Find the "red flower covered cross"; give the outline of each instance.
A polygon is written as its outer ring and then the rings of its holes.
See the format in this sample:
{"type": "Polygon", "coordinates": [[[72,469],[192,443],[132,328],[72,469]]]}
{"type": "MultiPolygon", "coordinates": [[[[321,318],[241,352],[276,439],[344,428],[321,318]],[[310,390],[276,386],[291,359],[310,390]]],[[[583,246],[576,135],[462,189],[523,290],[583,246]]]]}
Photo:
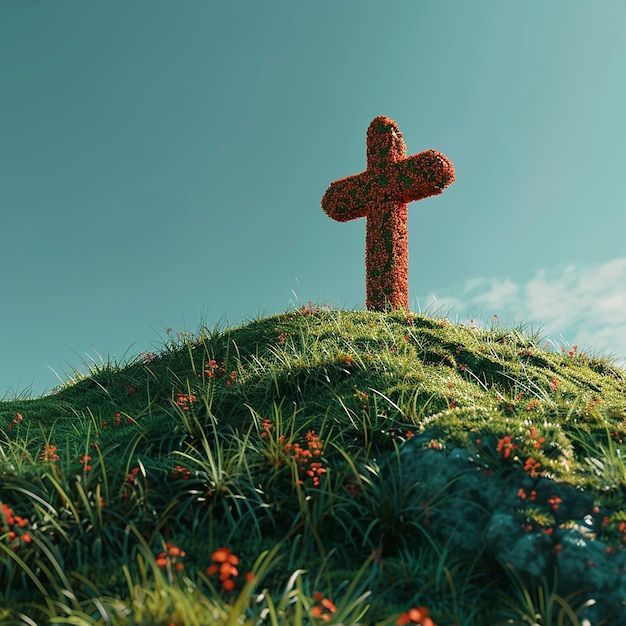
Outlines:
{"type": "Polygon", "coordinates": [[[408,312],[408,203],[442,193],[455,179],[454,166],[444,155],[434,150],[428,150],[406,158],[406,147],[396,122],[384,116],[378,116],[370,123],[367,133],[367,168],[364,172],[335,181],[329,186],[322,199],[322,208],[331,218],[342,222],[366,216],[366,304],[368,309],[379,310],[403,308],[408,312]]]}

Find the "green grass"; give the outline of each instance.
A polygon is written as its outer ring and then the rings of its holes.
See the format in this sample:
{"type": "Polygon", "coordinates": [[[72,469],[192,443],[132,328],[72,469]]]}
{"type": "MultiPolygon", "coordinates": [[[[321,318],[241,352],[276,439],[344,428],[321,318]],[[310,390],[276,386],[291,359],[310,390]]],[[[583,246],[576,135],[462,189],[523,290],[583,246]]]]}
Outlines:
{"type": "Polygon", "coordinates": [[[413,623],[464,626],[490,624],[592,625],[619,623],[625,614],[626,528],[626,372],[605,358],[542,349],[539,338],[517,329],[477,329],[419,315],[332,310],[312,305],[237,327],[168,334],[162,350],[119,363],[101,363],[44,397],[4,399],[0,410],[0,624],[150,625],[261,624],[380,624],[413,623]],[[409,621],[409,609],[426,607],[431,620],[409,621]]]}

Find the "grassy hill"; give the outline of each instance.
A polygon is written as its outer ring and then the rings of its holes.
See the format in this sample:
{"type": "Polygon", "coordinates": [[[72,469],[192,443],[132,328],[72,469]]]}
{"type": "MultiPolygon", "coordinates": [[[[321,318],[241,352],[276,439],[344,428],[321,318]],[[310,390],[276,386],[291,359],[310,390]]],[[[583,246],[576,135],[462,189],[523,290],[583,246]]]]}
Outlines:
{"type": "Polygon", "coordinates": [[[202,624],[409,624],[436,625],[531,624],[626,624],[626,464],[626,372],[606,360],[577,353],[548,351],[518,329],[481,330],[419,315],[332,310],[310,305],[239,327],[169,334],[161,352],[141,354],[126,364],[105,363],[44,397],[0,402],[0,624],[202,624]]]}

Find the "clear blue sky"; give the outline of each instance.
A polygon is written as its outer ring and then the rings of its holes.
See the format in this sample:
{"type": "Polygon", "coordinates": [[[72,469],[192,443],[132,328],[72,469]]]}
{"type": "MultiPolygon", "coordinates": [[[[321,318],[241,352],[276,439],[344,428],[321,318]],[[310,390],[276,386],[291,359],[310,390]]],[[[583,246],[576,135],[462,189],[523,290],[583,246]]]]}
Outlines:
{"type": "Polygon", "coordinates": [[[349,309],[365,306],[365,221],[334,223],[319,207],[329,182],[365,170],[365,132],[372,118],[385,114],[398,122],[410,155],[434,147],[454,161],[458,181],[442,195],[409,205],[410,307],[464,320],[472,316],[488,324],[495,313],[506,326],[527,323],[551,339],[618,356],[626,354],[626,193],[624,177],[626,126],[626,4],[623,0],[477,1],[314,0],[310,1],[111,0],[103,3],[78,0],[0,0],[0,270],[0,394],[45,393],[60,382],[56,377],[99,355],[120,358],[159,348],[168,328],[196,330],[201,320],[211,327],[221,319],[232,325],[309,300],[349,309]]]}

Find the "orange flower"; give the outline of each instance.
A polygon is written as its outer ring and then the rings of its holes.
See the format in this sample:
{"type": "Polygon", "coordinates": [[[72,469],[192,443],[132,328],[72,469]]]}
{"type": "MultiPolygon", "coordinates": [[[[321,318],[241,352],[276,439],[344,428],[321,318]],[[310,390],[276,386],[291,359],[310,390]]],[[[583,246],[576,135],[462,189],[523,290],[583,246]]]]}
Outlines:
{"type": "MultiPolygon", "coordinates": [[[[206,568],[206,574],[210,576],[219,573],[219,579],[223,589],[227,591],[232,591],[235,587],[235,583],[234,578],[240,574],[235,566],[239,564],[239,558],[226,547],[220,547],[211,554],[211,559],[216,562],[206,568]]],[[[246,580],[250,579],[247,575],[246,580]]]]}
{"type": "Polygon", "coordinates": [[[433,620],[429,617],[429,610],[422,606],[420,607],[411,609],[405,613],[401,614],[396,620],[396,625],[399,626],[409,625],[436,626],[433,620]]]}
{"type": "Polygon", "coordinates": [[[89,463],[89,461],[93,458],[90,456],[85,454],[81,454],[79,459],[78,462],[82,465],[85,472],[87,472],[91,471],[92,467],[89,463]]]}
{"type": "Polygon", "coordinates": [[[523,469],[529,473],[533,477],[537,476],[540,472],[539,468],[541,467],[541,463],[535,459],[530,456],[526,461],[523,469]]]}
{"type": "Polygon", "coordinates": [[[211,556],[211,559],[219,563],[227,562],[236,565],[239,563],[238,557],[231,552],[228,548],[222,547],[213,552],[211,556]]]}
{"type": "Polygon", "coordinates": [[[52,445],[45,445],[42,452],[39,457],[39,459],[45,462],[54,462],[60,459],[56,452],[57,448],[52,445]]]}
{"type": "Polygon", "coordinates": [[[19,516],[15,516],[14,519],[18,527],[22,528],[28,525],[29,524],[29,520],[25,518],[23,518],[19,516]]]}
{"type": "Polygon", "coordinates": [[[328,623],[332,618],[332,616],[336,611],[336,607],[330,599],[324,597],[321,592],[315,592],[314,597],[315,605],[311,607],[311,616],[318,619],[322,619],[328,623]]]}
{"type": "Polygon", "coordinates": [[[33,541],[30,533],[23,530],[30,524],[29,520],[18,515],[15,515],[13,509],[3,502],[1,505],[2,511],[0,514],[0,535],[4,534],[5,538],[8,539],[8,545],[12,551],[17,552],[20,548],[20,540],[25,544],[29,544],[33,541]]]}
{"type": "Polygon", "coordinates": [[[181,549],[170,542],[166,542],[165,546],[166,550],[159,553],[155,560],[158,567],[165,567],[169,565],[172,565],[176,571],[183,571],[185,565],[179,560],[186,556],[186,552],[181,549]]]}
{"type": "Polygon", "coordinates": [[[303,485],[306,477],[311,478],[314,487],[320,486],[320,478],[326,471],[320,458],[323,453],[323,444],[313,429],[306,434],[307,448],[304,448],[298,443],[285,442],[282,435],[279,440],[283,445],[283,450],[284,454],[293,458],[297,464],[300,472],[303,479],[298,481],[298,484],[303,485]]]}
{"type": "Polygon", "coordinates": [[[197,400],[196,396],[185,393],[178,393],[177,395],[176,404],[185,411],[189,410],[189,405],[197,400]]]}
{"type": "Polygon", "coordinates": [[[558,510],[559,504],[563,502],[561,498],[557,496],[551,496],[548,500],[548,504],[550,504],[553,511],[555,512],[558,510]]]}
{"type": "MultiPolygon", "coordinates": [[[[540,449],[545,442],[545,437],[539,437],[539,432],[536,427],[532,426],[527,433],[528,437],[535,442],[532,446],[536,449],[540,449]]],[[[538,405],[538,401],[536,401],[538,405]]]]}
{"type": "Polygon", "coordinates": [[[496,450],[497,453],[501,453],[504,459],[508,459],[511,454],[511,450],[519,448],[518,446],[512,442],[512,437],[507,435],[498,440],[498,444],[496,450]]]}

